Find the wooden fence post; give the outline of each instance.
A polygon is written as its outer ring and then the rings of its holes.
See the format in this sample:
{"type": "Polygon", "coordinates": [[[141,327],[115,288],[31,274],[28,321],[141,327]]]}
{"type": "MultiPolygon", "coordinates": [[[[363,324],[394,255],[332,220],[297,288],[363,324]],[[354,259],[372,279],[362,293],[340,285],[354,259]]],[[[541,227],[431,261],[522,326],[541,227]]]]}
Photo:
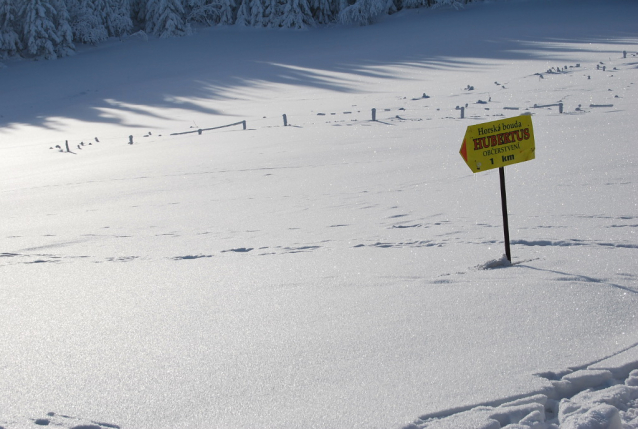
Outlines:
{"type": "Polygon", "coordinates": [[[243,130],[246,130],[246,120],[243,120],[242,122],[243,126],[243,130]]]}
{"type": "Polygon", "coordinates": [[[462,119],[464,118],[464,114],[465,108],[463,106],[459,109],[461,110],[460,117],[462,119]]]}
{"type": "Polygon", "coordinates": [[[65,141],[66,147],[66,151],[69,152],[70,152],[69,146],[68,144],[68,140],[65,141]]]}
{"type": "Polygon", "coordinates": [[[376,121],[376,108],[372,108],[372,121],[376,121]]]}
{"type": "Polygon", "coordinates": [[[131,134],[129,137],[129,144],[132,145],[133,145],[133,137],[131,134]]]}
{"type": "Polygon", "coordinates": [[[287,126],[287,115],[285,114],[283,114],[283,120],[284,126],[287,126]]]}

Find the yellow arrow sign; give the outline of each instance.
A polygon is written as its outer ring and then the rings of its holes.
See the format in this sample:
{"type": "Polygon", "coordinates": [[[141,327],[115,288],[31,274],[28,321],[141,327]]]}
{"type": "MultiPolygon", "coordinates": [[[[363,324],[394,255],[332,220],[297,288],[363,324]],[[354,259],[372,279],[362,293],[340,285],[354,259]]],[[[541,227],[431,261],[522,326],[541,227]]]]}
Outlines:
{"type": "Polygon", "coordinates": [[[535,143],[531,115],[522,115],[515,117],[474,125],[468,127],[460,151],[461,155],[472,171],[476,173],[534,159],[535,155],[535,143]]]}

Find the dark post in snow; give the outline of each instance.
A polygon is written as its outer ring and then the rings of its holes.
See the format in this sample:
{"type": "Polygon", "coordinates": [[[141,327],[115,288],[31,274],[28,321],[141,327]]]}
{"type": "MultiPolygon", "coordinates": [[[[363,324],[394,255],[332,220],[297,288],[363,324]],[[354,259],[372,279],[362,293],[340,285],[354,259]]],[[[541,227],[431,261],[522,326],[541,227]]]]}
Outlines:
{"type": "Polygon", "coordinates": [[[285,114],[283,114],[283,120],[284,126],[287,126],[287,115],[285,114]]]}
{"type": "Polygon", "coordinates": [[[202,133],[202,129],[198,129],[198,135],[201,135],[202,133]]]}
{"type": "Polygon", "coordinates": [[[461,119],[465,118],[464,117],[464,112],[465,108],[462,106],[460,109],[461,113],[460,114],[461,119]]]}
{"type": "Polygon", "coordinates": [[[559,113],[563,113],[563,103],[561,102],[558,104],[559,108],[559,113]]]}
{"type": "Polygon", "coordinates": [[[133,143],[133,137],[131,134],[129,137],[129,144],[132,145],[133,143]]]}
{"type": "Polygon", "coordinates": [[[623,58],[626,58],[627,53],[624,49],[623,54],[623,58]]]}
{"type": "Polygon", "coordinates": [[[504,231],[505,250],[507,259],[511,262],[510,242],[509,233],[508,217],[507,210],[506,193],[505,182],[504,167],[500,167],[499,170],[501,192],[502,208],[504,231]]]}
{"type": "Polygon", "coordinates": [[[65,141],[66,147],[66,151],[69,152],[70,152],[68,142],[68,140],[65,141]]]}
{"type": "Polygon", "coordinates": [[[243,126],[243,130],[246,130],[246,120],[243,120],[242,122],[243,126]]]}
{"type": "Polygon", "coordinates": [[[376,108],[372,108],[372,121],[376,121],[376,108]]]}

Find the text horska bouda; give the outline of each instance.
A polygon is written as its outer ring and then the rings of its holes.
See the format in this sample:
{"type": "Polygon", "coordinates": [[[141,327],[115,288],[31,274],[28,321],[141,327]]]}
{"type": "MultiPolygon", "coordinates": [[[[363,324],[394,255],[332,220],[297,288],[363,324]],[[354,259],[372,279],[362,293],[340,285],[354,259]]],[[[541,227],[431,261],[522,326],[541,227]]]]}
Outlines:
{"type": "MultiPolygon", "coordinates": [[[[522,127],[521,123],[518,120],[516,123],[510,124],[503,123],[487,128],[478,127],[478,135],[485,135],[484,137],[473,138],[474,150],[488,149],[493,147],[515,143],[530,139],[530,132],[529,128],[517,129],[522,127]],[[505,130],[516,129],[513,131],[505,131],[505,130]]],[[[484,151],[482,155],[486,156],[506,151],[507,148],[497,148],[501,150],[492,150],[484,151]]],[[[512,147],[511,149],[516,149],[516,147],[512,147]]]]}
{"type": "Polygon", "coordinates": [[[535,146],[532,120],[530,115],[521,115],[517,117],[468,126],[459,152],[470,169],[476,173],[534,159],[535,155],[535,146]]]}

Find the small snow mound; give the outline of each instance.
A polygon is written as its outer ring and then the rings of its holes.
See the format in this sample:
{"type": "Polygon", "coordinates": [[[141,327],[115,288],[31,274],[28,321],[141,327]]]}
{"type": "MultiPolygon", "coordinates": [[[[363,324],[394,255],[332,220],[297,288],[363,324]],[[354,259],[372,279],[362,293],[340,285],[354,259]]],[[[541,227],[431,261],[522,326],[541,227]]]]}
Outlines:
{"type": "Polygon", "coordinates": [[[569,397],[579,392],[589,388],[607,387],[602,385],[612,379],[612,373],[607,370],[580,370],[566,375],[560,380],[556,381],[552,381],[555,391],[559,399],[569,397]]]}
{"type": "Polygon", "coordinates": [[[123,37],[122,40],[124,41],[131,40],[135,40],[148,41],[148,35],[142,30],[139,31],[134,33],[123,37]]]}
{"type": "Polygon", "coordinates": [[[582,414],[577,413],[570,416],[561,422],[560,429],[623,429],[622,423],[618,409],[610,405],[604,404],[600,404],[588,409],[582,414]]]}
{"type": "Polygon", "coordinates": [[[478,265],[475,267],[479,270],[484,270],[500,268],[511,266],[511,262],[508,260],[506,255],[504,255],[499,259],[497,259],[491,260],[483,264],[478,265]]]}

